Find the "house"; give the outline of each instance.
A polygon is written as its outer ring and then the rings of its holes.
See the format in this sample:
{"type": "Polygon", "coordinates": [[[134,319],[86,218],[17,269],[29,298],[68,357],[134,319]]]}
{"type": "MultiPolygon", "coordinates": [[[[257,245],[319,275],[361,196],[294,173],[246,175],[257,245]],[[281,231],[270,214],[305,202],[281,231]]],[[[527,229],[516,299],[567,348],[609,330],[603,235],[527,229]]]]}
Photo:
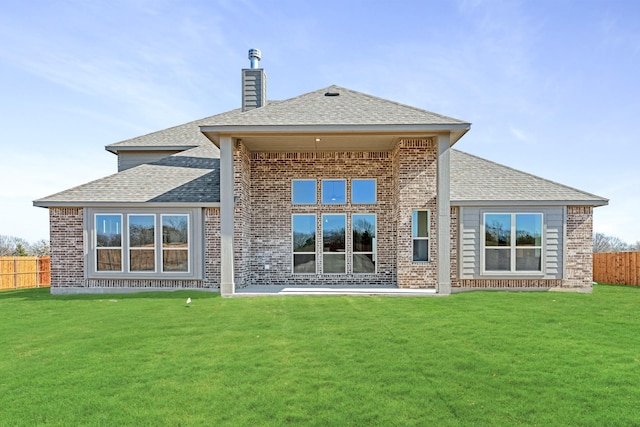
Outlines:
{"type": "Polygon", "coordinates": [[[379,285],[402,288],[429,288],[442,295],[465,289],[564,289],[590,292],[592,281],[592,208],[608,204],[607,199],[549,181],[451,148],[471,129],[467,122],[333,85],[283,101],[267,101],[265,71],[257,66],[259,51],[251,50],[251,68],[242,70],[242,108],[110,145],[105,148],[118,156],[118,173],[35,201],[33,205],[50,209],[52,293],[121,292],[154,289],[218,289],[225,297],[248,285],[368,286],[379,285]]]}

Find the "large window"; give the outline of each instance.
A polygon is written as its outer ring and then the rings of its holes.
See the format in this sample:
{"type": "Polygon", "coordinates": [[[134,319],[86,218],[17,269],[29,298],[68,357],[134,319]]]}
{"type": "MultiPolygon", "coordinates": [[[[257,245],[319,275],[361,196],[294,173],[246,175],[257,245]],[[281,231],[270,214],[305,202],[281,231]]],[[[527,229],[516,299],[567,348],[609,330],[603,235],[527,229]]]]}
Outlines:
{"type": "Polygon", "coordinates": [[[95,216],[96,253],[96,270],[101,271],[122,271],[123,267],[122,260],[122,215],[118,214],[101,214],[95,216]]]}
{"type": "Polygon", "coordinates": [[[333,179],[331,180],[322,180],[322,204],[346,204],[346,181],[343,179],[333,179]]]}
{"type": "Polygon", "coordinates": [[[292,204],[303,204],[316,205],[316,180],[292,180],[292,204]]]}
{"type": "Polygon", "coordinates": [[[375,214],[352,214],[352,229],[353,273],[376,273],[376,218],[375,214]]]}
{"type": "Polygon", "coordinates": [[[536,213],[485,213],[484,218],[484,271],[489,272],[542,272],[542,214],[536,213]]]}
{"type": "Polygon", "coordinates": [[[149,278],[176,277],[193,279],[202,277],[202,257],[198,256],[202,249],[202,218],[200,209],[169,209],[159,212],[149,212],[149,209],[133,209],[126,211],[88,209],[86,219],[91,242],[91,250],[87,256],[87,276],[94,278],[131,278],[149,278]]]}
{"type": "Polygon", "coordinates": [[[372,204],[376,203],[376,179],[353,179],[351,183],[352,184],[351,193],[351,200],[353,204],[372,204]]]}
{"type": "Polygon", "coordinates": [[[414,210],[412,217],[412,231],[413,259],[414,262],[429,262],[429,211],[425,210],[414,210]]]}
{"type": "Polygon", "coordinates": [[[342,214],[322,214],[322,233],[323,255],[323,273],[346,273],[346,260],[345,256],[346,248],[345,242],[346,228],[346,215],[342,214]]]}
{"type": "Polygon", "coordinates": [[[189,229],[188,215],[162,215],[162,264],[164,272],[187,272],[189,264],[189,247],[188,243],[189,229]]]}
{"type": "Polygon", "coordinates": [[[292,221],[293,273],[316,273],[316,216],[312,214],[303,214],[301,215],[292,215],[292,221]]]}
{"type": "Polygon", "coordinates": [[[133,214],[128,216],[129,228],[129,271],[155,271],[155,215],[143,215],[133,214]]]}

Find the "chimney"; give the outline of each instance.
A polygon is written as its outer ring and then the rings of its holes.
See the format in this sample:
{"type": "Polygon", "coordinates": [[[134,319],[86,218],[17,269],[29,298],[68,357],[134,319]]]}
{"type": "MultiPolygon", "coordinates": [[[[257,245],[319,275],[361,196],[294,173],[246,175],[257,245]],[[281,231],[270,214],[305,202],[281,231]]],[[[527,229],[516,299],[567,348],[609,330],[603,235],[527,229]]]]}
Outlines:
{"type": "Polygon", "coordinates": [[[261,58],[261,53],[259,49],[250,49],[248,55],[250,62],[250,69],[242,69],[242,112],[265,106],[267,101],[266,82],[266,75],[263,69],[258,67],[258,63],[261,58]]]}

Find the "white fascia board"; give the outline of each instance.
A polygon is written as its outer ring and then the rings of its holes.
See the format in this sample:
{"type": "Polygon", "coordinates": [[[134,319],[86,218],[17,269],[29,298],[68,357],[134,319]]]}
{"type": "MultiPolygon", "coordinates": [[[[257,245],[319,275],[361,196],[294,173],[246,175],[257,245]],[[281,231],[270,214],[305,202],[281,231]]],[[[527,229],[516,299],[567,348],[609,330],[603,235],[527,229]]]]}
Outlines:
{"type": "Polygon", "coordinates": [[[37,200],[33,202],[33,206],[46,208],[55,207],[64,207],[87,208],[91,207],[110,208],[208,208],[206,207],[220,208],[220,202],[85,202],[71,201],[67,202],[57,201],[52,201],[50,202],[37,200]]]}
{"type": "Polygon", "coordinates": [[[387,125],[383,124],[359,125],[344,125],[340,124],[332,125],[227,125],[199,126],[202,133],[230,134],[231,135],[251,133],[314,133],[329,132],[333,133],[350,132],[363,132],[380,133],[425,132],[466,131],[470,129],[470,124],[466,123],[458,124],[425,124],[387,125]]]}
{"type": "Polygon", "coordinates": [[[586,200],[542,201],[537,200],[535,201],[528,200],[508,201],[498,200],[500,201],[482,200],[466,200],[462,201],[451,199],[451,206],[474,207],[483,207],[487,206],[506,207],[514,206],[518,207],[529,206],[538,206],[542,207],[547,206],[591,206],[596,207],[608,205],[608,200],[586,200]]]}
{"type": "Polygon", "coordinates": [[[156,146],[116,146],[118,147],[110,146],[105,146],[105,150],[116,154],[123,151],[184,151],[198,147],[198,145],[158,145],[156,146]]]}

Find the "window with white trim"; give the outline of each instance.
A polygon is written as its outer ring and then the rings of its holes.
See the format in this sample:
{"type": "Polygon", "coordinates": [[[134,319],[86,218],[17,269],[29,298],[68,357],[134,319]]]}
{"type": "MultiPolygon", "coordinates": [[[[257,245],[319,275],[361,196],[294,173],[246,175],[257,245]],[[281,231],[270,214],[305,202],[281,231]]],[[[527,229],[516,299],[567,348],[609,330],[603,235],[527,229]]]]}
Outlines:
{"type": "Polygon", "coordinates": [[[500,273],[511,272],[542,272],[542,233],[543,215],[539,213],[484,213],[484,236],[483,240],[484,262],[484,271],[500,273]]]}
{"type": "Polygon", "coordinates": [[[322,204],[346,204],[346,180],[342,179],[326,179],[322,181],[322,204]]]}
{"type": "Polygon", "coordinates": [[[354,274],[367,273],[376,273],[376,214],[353,214],[351,218],[352,222],[352,270],[354,274]]]}
{"type": "Polygon", "coordinates": [[[122,255],[122,214],[97,214],[95,217],[95,240],[96,244],[95,255],[95,263],[97,271],[119,272],[123,270],[122,255]]]}
{"type": "Polygon", "coordinates": [[[201,256],[202,248],[202,210],[197,208],[183,209],[169,208],[153,212],[149,209],[135,208],[124,210],[111,208],[107,209],[87,209],[85,218],[90,239],[90,249],[86,255],[87,267],[87,278],[175,278],[198,279],[203,276],[201,256]]]}
{"type": "Polygon", "coordinates": [[[311,274],[316,272],[316,214],[294,214],[292,217],[292,239],[293,261],[293,272],[296,274],[311,274]]]}
{"type": "Polygon", "coordinates": [[[346,273],[346,238],[346,214],[322,214],[322,221],[323,268],[323,273],[337,274],[346,273]]]}
{"type": "Polygon", "coordinates": [[[429,210],[414,210],[412,216],[412,241],[413,255],[412,260],[415,262],[429,262],[429,210]]]}
{"type": "Polygon", "coordinates": [[[316,180],[312,179],[293,179],[292,182],[292,203],[295,205],[299,204],[316,205],[316,180]]]}
{"type": "Polygon", "coordinates": [[[156,272],[155,263],[156,255],[155,244],[155,215],[128,214],[129,271],[141,271],[156,272]]]}

